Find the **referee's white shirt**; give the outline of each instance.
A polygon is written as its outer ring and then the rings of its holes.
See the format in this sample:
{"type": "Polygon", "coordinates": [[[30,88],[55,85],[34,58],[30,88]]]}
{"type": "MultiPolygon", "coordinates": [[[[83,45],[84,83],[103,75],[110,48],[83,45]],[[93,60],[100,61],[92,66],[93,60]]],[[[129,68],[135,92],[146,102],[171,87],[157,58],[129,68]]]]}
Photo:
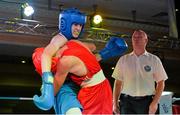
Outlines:
{"type": "Polygon", "coordinates": [[[155,81],[157,82],[162,80],[166,80],[168,78],[163,66],[159,58],[156,56],[146,51],[145,52],[145,53],[139,56],[136,56],[133,52],[123,56],[119,59],[112,75],[113,78],[120,80],[123,82],[123,88],[121,93],[127,94],[131,96],[140,96],[153,95],[155,92],[155,81]]]}

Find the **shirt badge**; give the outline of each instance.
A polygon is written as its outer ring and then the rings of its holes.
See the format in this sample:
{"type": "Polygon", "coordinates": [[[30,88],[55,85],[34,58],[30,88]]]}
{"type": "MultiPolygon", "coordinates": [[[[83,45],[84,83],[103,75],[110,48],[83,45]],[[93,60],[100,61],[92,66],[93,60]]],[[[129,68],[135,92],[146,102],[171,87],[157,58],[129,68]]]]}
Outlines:
{"type": "Polygon", "coordinates": [[[147,66],[144,66],[144,70],[147,72],[150,72],[151,71],[151,67],[149,65],[145,65],[147,66]]]}

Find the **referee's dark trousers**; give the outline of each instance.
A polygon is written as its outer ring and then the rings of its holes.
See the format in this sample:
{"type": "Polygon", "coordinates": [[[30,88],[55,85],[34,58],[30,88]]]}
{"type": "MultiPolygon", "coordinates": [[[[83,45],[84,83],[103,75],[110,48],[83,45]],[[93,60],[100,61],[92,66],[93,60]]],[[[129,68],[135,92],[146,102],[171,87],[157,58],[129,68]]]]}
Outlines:
{"type": "MultiPolygon", "coordinates": [[[[149,106],[152,101],[153,97],[153,95],[147,96],[132,96],[124,94],[121,94],[120,99],[120,113],[123,114],[148,114],[149,110],[149,106]]],[[[158,113],[158,109],[157,112],[155,113],[158,113]]]]}

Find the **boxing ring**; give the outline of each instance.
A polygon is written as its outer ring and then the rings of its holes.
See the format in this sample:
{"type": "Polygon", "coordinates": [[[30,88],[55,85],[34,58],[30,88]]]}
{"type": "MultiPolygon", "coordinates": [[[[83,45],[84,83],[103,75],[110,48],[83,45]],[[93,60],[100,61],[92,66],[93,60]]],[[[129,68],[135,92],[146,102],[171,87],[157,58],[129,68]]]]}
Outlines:
{"type": "MultiPolygon", "coordinates": [[[[173,102],[180,101],[180,98],[172,97],[173,96],[173,92],[165,91],[164,91],[161,96],[161,98],[159,104],[159,113],[162,114],[180,114],[180,105],[176,105],[172,103],[175,103],[173,102]]],[[[6,100],[11,101],[9,100],[14,101],[12,100],[21,101],[33,101],[33,98],[31,97],[7,97],[3,96],[1,97],[0,95],[0,100],[6,100]]]]}
{"type": "MultiPolygon", "coordinates": [[[[10,20],[8,19],[4,19],[0,18],[0,26],[3,28],[0,28],[0,41],[3,41],[1,42],[4,46],[6,45],[8,40],[8,46],[12,46],[11,45],[19,47],[19,46],[23,47],[18,52],[22,52],[17,55],[22,56],[24,48],[27,47],[28,52],[25,52],[27,57],[32,55],[32,53],[28,53],[35,47],[39,47],[42,46],[47,43],[54,33],[57,33],[57,29],[53,29],[57,27],[55,26],[46,24],[36,21],[27,20],[15,19],[10,20]]],[[[24,75],[28,68],[32,69],[28,66],[21,66],[19,63],[20,67],[16,67],[18,68],[25,67],[21,70],[9,69],[9,64],[6,70],[6,68],[2,70],[1,71],[5,73],[7,69],[8,70],[9,70],[7,76],[12,73],[12,75],[13,79],[17,80],[17,83],[13,84],[10,83],[15,81],[11,80],[11,82],[8,82],[8,78],[4,77],[4,82],[2,79],[2,86],[5,88],[2,88],[3,96],[1,92],[0,99],[0,106],[2,106],[3,111],[7,110],[5,109],[10,109],[21,108],[21,103],[26,109],[26,103],[30,104],[32,109],[34,110],[38,109],[41,112],[35,105],[33,102],[33,98],[31,97],[23,97],[25,96],[29,96],[33,94],[30,94],[21,95],[21,92],[24,93],[24,91],[29,90],[28,88],[29,88],[33,88],[32,89],[31,93],[36,92],[34,89],[38,86],[37,82],[34,83],[34,79],[30,79],[27,77],[36,77],[34,76],[28,76],[31,75],[35,75],[31,73],[29,73],[24,75]],[[23,78],[20,76],[18,76],[19,72],[22,73],[23,78]],[[6,89],[10,84],[12,86],[8,89],[6,89]],[[17,73],[16,77],[14,77],[14,73],[17,73]],[[15,89],[17,84],[19,85],[17,89],[16,89],[15,89]],[[23,90],[19,89],[22,85],[23,89],[23,90]],[[8,94],[10,90],[13,93],[8,94]],[[31,82],[26,82],[26,80],[28,80],[31,82]],[[16,90],[22,90],[17,92],[16,91],[16,90]],[[15,95],[19,96],[21,97],[15,97],[17,96],[15,95]],[[24,88],[27,86],[27,89],[24,88]]],[[[87,39],[84,41],[96,41],[96,43],[101,44],[97,47],[104,47],[105,43],[108,41],[110,36],[115,35],[115,32],[113,35],[113,32],[108,30],[102,29],[90,29],[86,31],[88,35],[88,38],[97,38],[95,39],[87,39]]],[[[13,52],[14,49],[15,51],[15,48],[11,49],[6,47],[2,50],[12,50],[9,52],[13,52]]],[[[2,112],[0,107],[0,114],[2,112]]],[[[20,111],[26,111],[21,109],[20,109],[20,111]]]]}
{"type": "Polygon", "coordinates": [[[34,99],[30,97],[0,97],[0,100],[18,100],[31,101],[34,99]]]}
{"type": "MultiPolygon", "coordinates": [[[[56,33],[56,31],[52,30],[46,30],[44,33],[44,30],[46,26],[45,24],[39,24],[39,22],[34,22],[28,21],[28,22],[30,24],[24,24],[27,20],[12,21],[1,19],[0,18],[0,23],[2,27],[3,25],[3,30],[0,31],[3,32],[7,32],[16,33],[21,32],[18,34],[22,34],[22,31],[25,31],[24,34],[41,35],[52,35],[52,33],[56,33]],[[10,27],[11,29],[11,30],[9,29],[10,27]]],[[[173,93],[171,92],[163,92],[159,105],[160,111],[159,113],[162,114],[180,114],[180,105],[173,105],[174,102],[180,100],[180,98],[173,97],[173,93]]],[[[88,38],[96,38],[96,40],[94,39],[85,39],[87,40],[79,39],[82,41],[93,41],[102,42],[102,48],[110,36],[114,35],[118,35],[119,37],[123,37],[123,36],[128,39],[129,37],[128,35],[124,34],[114,33],[108,30],[96,29],[92,30],[86,30],[87,34],[88,34],[88,38]]],[[[4,100],[11,101],[15,100],[16,101],[32,101],[33,103],[33,98],[31,97],[13,97],[15,96],[8,97],[4,96],[0,96],[0,100],[4,100]]]]}

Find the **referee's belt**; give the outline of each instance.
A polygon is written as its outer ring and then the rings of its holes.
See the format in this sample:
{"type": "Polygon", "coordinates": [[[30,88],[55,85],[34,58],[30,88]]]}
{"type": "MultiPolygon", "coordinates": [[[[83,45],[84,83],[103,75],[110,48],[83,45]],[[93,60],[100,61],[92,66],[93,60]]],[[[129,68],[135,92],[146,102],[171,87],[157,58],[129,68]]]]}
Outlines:
{"type": "Polygon", "coordinates": [[[124,98],[126,98],[134,100],[141,100],[149,98],[151,98],[155,95],[151,95],[141,96],[131,96],[126,94],[122,94],[120,95],[124,98]]]}

